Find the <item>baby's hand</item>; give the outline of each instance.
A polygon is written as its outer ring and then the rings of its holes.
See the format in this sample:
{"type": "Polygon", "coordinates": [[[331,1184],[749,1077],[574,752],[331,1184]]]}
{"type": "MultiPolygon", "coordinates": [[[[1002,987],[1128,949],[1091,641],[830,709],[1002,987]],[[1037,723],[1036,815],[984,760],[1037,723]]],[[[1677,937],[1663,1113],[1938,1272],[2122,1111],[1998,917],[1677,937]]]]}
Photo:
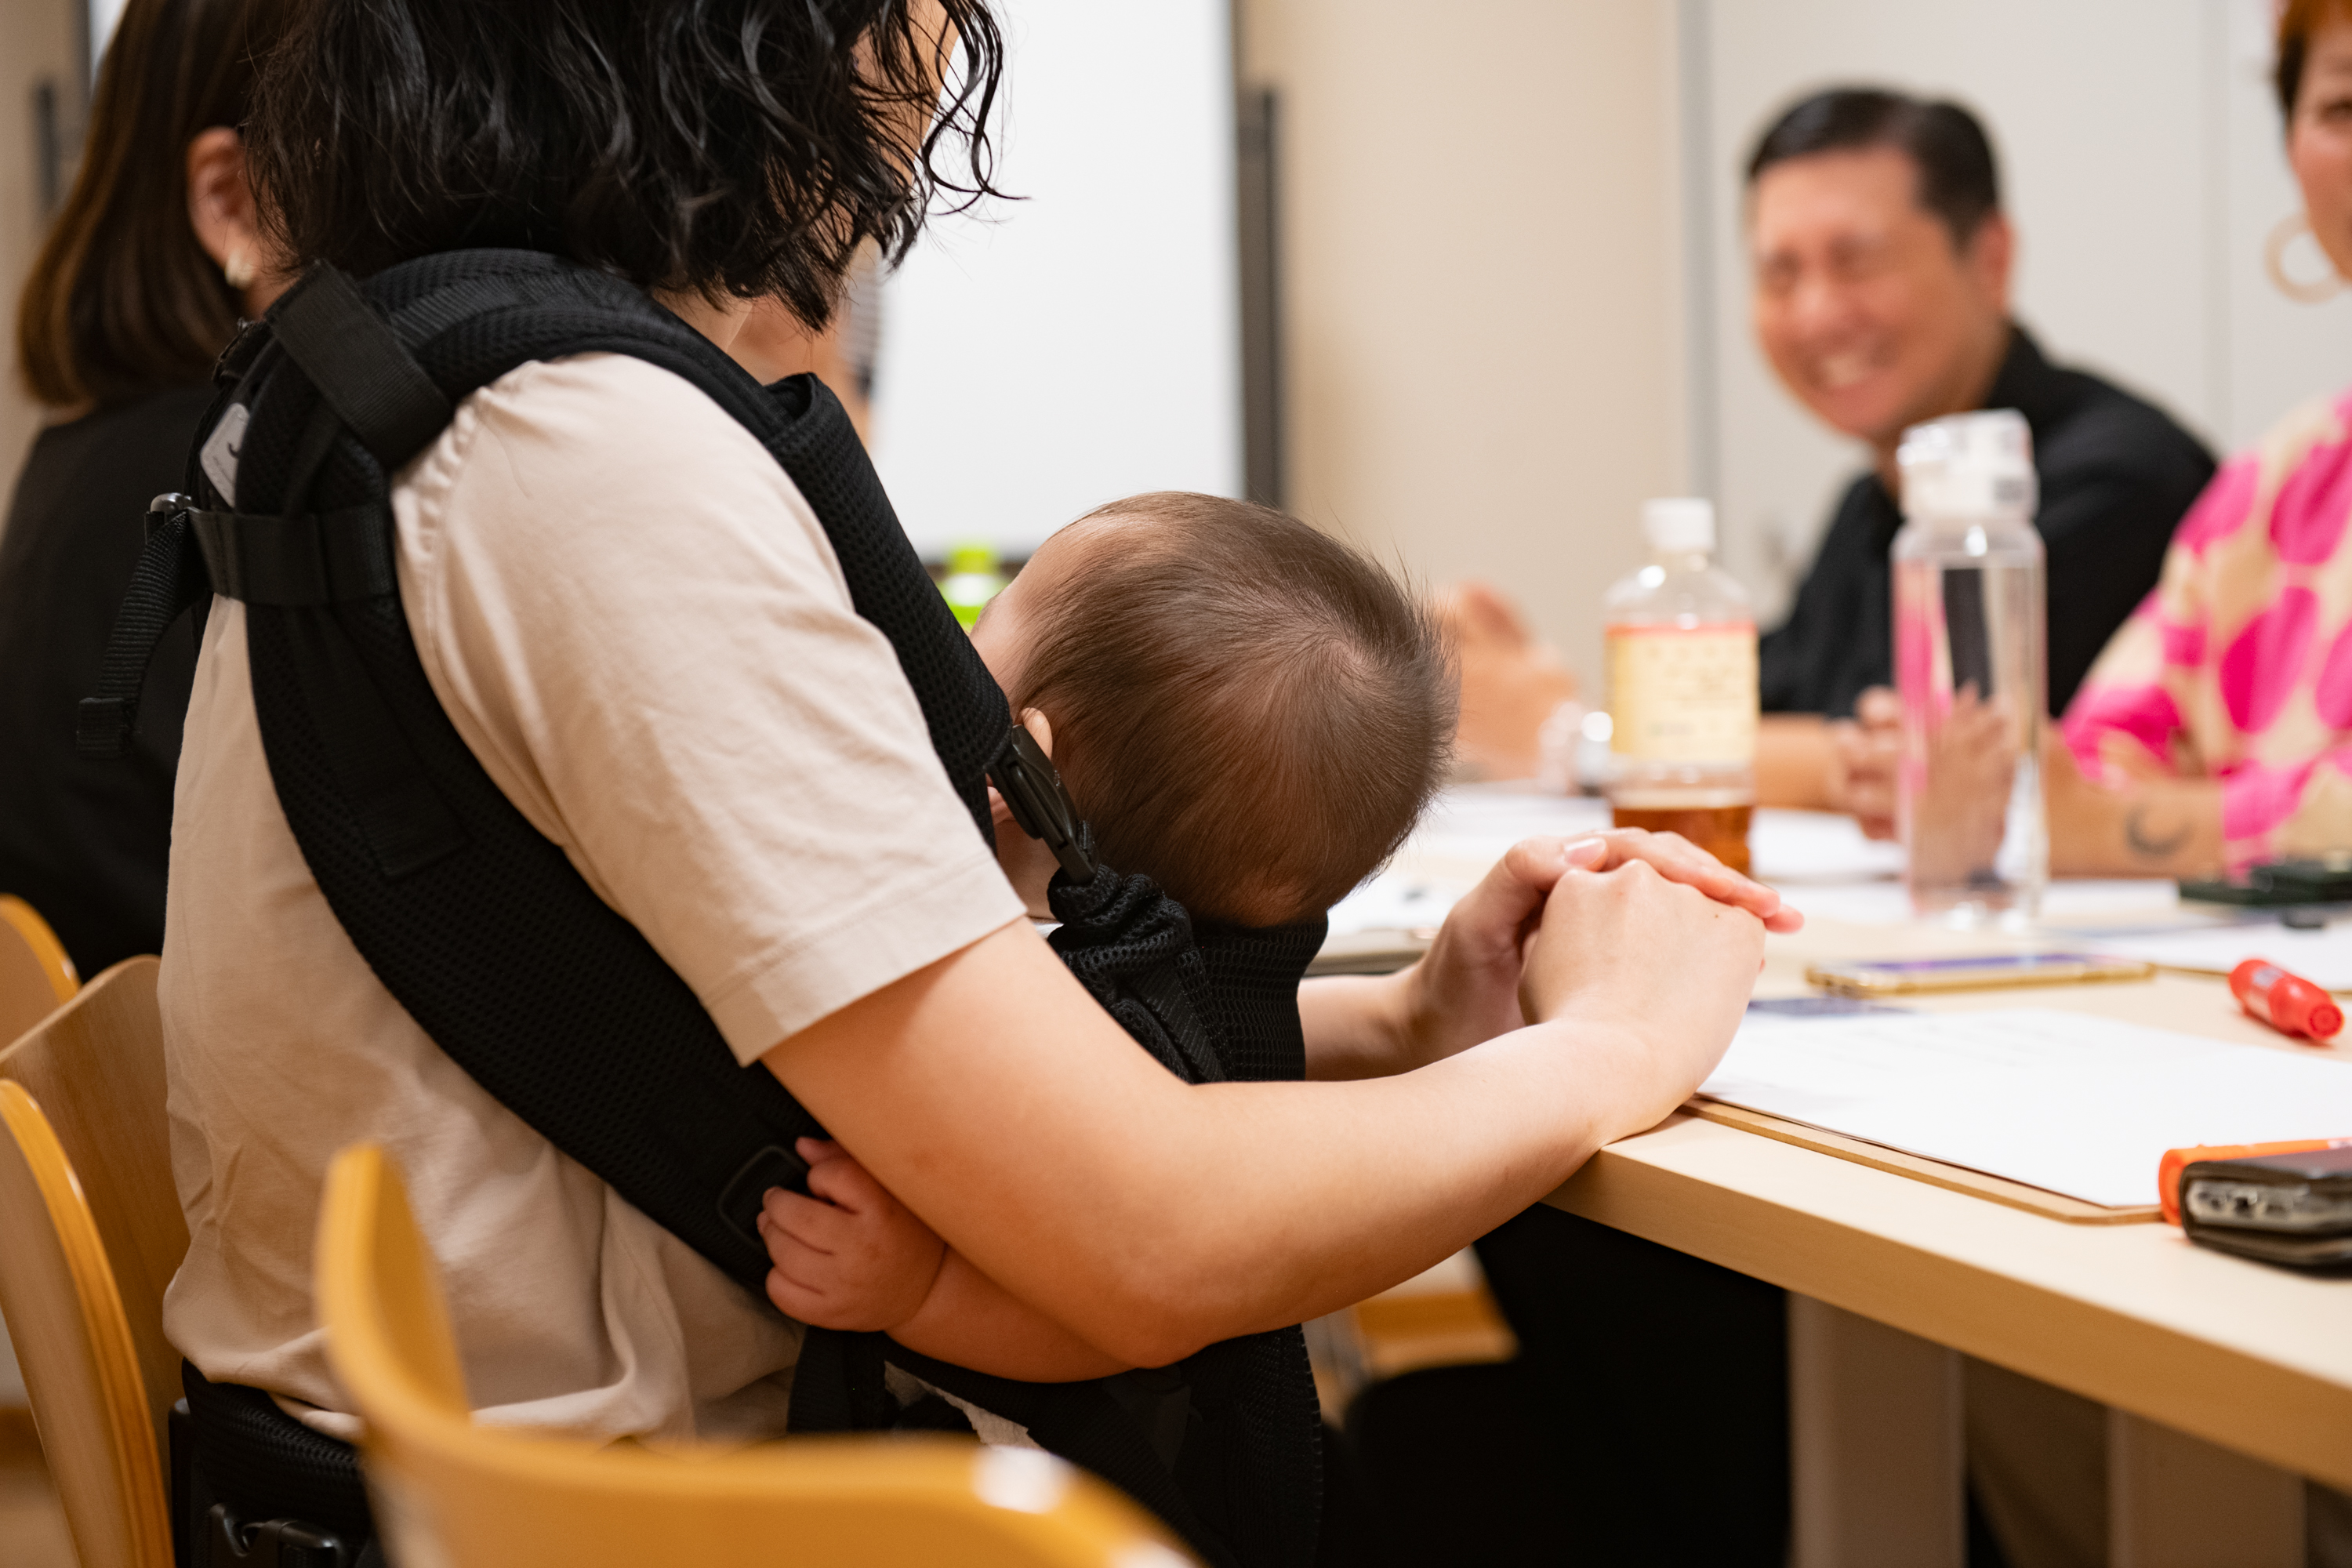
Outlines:
{"type": "Polygon", "coordinates": [[[782,1312],[804,1323],[836,1330],[859,1331],[892,1329],[913,1317],[929,1293],[945,1258],[945,1244],[835,1142],[802,1138],[795,1148],[811,1165],[808,1197],[776,1188],[767,1192],[759,1225],[773,1266],[766,1282],[767,1295],[782,1312]]]}

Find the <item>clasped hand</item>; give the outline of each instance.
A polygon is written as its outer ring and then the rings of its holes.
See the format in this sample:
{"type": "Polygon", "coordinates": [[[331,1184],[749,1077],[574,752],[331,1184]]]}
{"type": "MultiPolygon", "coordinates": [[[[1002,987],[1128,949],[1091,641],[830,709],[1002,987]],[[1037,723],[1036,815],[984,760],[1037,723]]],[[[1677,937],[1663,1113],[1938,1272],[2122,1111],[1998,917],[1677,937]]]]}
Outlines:
{"type": "Polygon", "coordinates": [[[1696,981],[1700,994],[1713,994],[1706,978],[1719,972],[1744,1000],[1759,967],[1762,932],[1794,932],[1804,921],[1775,890],[1738,873],[1677,835],[1624,827],[1573,837],[1533,838],[1518,842],[1451,911],[1425,957],[1403,977],[1412,1066],[1434,1060],[1556,1013],[1586,990],[1664,1006],[1673,990],[1696,981]]]}

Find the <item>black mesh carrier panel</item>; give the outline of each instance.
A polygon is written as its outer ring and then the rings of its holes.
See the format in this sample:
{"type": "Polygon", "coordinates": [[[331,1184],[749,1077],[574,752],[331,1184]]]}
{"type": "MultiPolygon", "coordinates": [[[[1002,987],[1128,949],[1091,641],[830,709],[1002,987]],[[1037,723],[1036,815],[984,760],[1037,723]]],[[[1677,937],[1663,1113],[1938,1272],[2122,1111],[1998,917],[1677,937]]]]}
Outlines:
{"type": "MultiPolygon", "coordinates": [[[[80,736],[93,752],[118,749],[133,721],[144,655],[173,610],[214,589],[245,601],[254,699],[272,780],[299,846],[336,916],[381,981],[444,1050],[513,1111],[758,1297],[769,1263],[752,1224],[762,1191],[805,1177],[792,1142],[823,1131],[763,1067],[740,1068],[688,986],[497,789],[438,705],[418,659],[397,590],[386,476],[434,438],[463,396],[525,362],[592,352],[625,353],[685,377],[762,442],[806,496],[839,558],[856,611],[886,634],[919,700],[934,746],[983,837],[990,834],[986,775],[1009,727],[1004,700],[915,556],[839,403],[811,376],[762,388],[710,343],[628,285],[543,255],[487,249],[419,258],[356,285],[316,268],[223,361],[234,389],[206,429],[239,405],[247,412],[231,503],[190,463],[198,505],[158,516],[80,736]]],[[[1213,1345],[1175,1370],[1073,1385],[1025,1385],[929,1363],[873,1336],[810,1332],[794,1388],[794,1429],[866,1429],[898,1423],[880,1380],[885,1358],[1030,1427],[1041,1444],[1108,1478],[1163,1517],[1211,1562],[1266,1568],[1312,1560],[1320,1498],[1315,1394],[1297,1329],[1213,1345]]],[[[1323,923],[1268,931],[1200,930],[1148,882],[1105,871],[1082,889],[1057,879],[1058,950],[1100,1001],[1172,1070],[1191,1080],[1303,1076],[1296,988],[1323,923]]],[[[289,1483],[350,1483],[348,1449],[326,1460],[283,1444],[289,1483]]],[[[248,1424],[275,1411],[208,1399],[248,1424]]],[[[235,1440],[239,1489],[257,1485],[235,1440]]],[[[198,1457],[215,1447],[197,1409],[198,1457]]]]}
{"type": "MultiPolygon", "coordinates": [[[[837,1388],[868,1381],[885,1359],[958,1397],[1021,1423],[1044,1447],[1084,1458],[1173,1524],[1213,1563],[1306,1564],[1315,1559],[1321,1491],[1318,1402],[1301,1329],[1290,1327],[1213,1344],[1173,1367],[1076,1384],[1026,1384],[916,1356],[881,1336],[834,1336],[819,1347],[819,1375],[837,1388]],[[834,1354],[845,1360],[841,1375],[830,1372],[834,1354]]],[[[1306,1057],[1296,996],[1300,977],[1325,938],[1325,920],[1260,931],[1194,922],[1149,879],[1102,868],[1083,887],[1057,873],[1048,890],[1054,914],[1062,921],[1050,940],[1076,977],[1161,1063],[1190,1082],[1303,1079],[1306,1057]]],[[[801,1397],[813,1369],[805,1358],[795,1383],[794,1428],[838,1425],[801,1397]]]]}

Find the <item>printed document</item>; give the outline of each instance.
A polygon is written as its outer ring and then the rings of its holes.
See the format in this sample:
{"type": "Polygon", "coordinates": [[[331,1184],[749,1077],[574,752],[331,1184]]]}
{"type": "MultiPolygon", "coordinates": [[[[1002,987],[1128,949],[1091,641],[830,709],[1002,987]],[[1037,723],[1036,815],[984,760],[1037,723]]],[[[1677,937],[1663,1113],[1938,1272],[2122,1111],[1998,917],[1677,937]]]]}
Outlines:
{"type": "Polygon", "coordinates": [[[1890,1012],[1824,1016],[1750,1013],[1702,1095],[1734,1105],[2116,1208],[2156,1204],[2158,1161],[2176,1146],[2352,1136],[2352,1064],[2326,1056],[2229,1043],[2053,1009],[2022,1008],[1943,1014],[1890,1012]]]}

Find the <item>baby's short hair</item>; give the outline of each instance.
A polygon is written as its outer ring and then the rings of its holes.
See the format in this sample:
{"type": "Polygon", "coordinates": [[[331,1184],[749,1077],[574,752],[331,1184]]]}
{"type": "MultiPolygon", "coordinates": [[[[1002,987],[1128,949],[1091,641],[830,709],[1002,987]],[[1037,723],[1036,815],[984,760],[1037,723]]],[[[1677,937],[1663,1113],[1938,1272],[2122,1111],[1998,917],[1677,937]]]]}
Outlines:
{"type": "Polygon", "coordinates": [[[1322,912],[1387,859],[1404,838],[1444,776],[1458,702],[1448,648],[1429,609],[1365,556],[1290,516],[1267,507],[1189,492],[1154,492],[1111,503],[1078,521],[1103,536],[1067,542],[1085,554],[1064,572],[1050,602],[1031,608],[1036,630],[1013,701],[1050,719],[1060,770],[1108,865],[1150,874],[1198,917],[1251,925],[1286,923],[1322,912]]]}

